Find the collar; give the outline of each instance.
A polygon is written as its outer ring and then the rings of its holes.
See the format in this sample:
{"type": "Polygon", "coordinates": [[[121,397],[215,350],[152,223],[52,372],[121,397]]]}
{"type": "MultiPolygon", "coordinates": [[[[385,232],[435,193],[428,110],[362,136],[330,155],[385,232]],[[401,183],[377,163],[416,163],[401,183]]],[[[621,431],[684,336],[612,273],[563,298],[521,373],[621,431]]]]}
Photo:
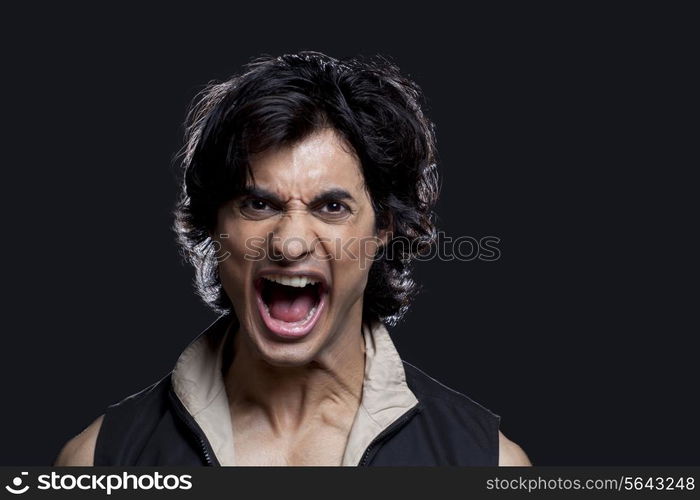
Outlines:
{"type": "MultiPolygon", "coordinates": [[[[180,355],[172,372],[172,381],[174,392],[205,434],[220,464],[224,466],[235,466],[235,454],[230,409],[222,373],[223,361],[226,354],[224,347],[230,345],[227,341],[231,335],[233,317],[228,314],[223,314],[193,340],[180,355]]],[[[367,447],[381,432],[419,402],[407,385],[403,363],[383,322],[377,321],[368,326],[363,324],[362,333],[365,343],[365,371],[361,401],[349,434],[341,465],[357,465],[367,447]]]]}

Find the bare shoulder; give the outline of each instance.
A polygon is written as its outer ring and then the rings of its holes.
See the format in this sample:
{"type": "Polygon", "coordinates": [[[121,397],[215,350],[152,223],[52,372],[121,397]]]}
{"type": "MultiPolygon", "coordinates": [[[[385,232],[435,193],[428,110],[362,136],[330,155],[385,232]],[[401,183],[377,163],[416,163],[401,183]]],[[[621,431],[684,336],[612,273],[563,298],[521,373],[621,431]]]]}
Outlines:
{"type": "Polygon", "coordinates": [[[499,466],[531,466],[532,464],[527,456],[521,447],[506,437],[503,433],[499,431],[499,466]]]}
{"type": "Polygon", "coordinates": [[[98,417],[87,427],[81,432],[66,443],[61,450],[53,466],[92,466],[94,462],[94,454],[97,437],[103,421],[104,414],[98,417]]]}

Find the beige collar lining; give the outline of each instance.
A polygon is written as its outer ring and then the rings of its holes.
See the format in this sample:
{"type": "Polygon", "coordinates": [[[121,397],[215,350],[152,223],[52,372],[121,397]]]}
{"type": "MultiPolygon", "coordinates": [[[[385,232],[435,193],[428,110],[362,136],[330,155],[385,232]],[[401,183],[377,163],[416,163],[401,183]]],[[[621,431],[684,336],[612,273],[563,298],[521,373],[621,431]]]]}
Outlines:
{"type": "MultiPolygon", "coordinates": [[[[173,389],[180,400],[199,425],[209,441],[218,460],[224,466],[235,466],[234,444],[229,404],[222,374],[223,349],[231,329],[227,328],[231,323],[230,317],[224,315],[220,317],[188,345],[179,357],[172,373],[173,389]]],[[[362,332],[365,343],[365,371],[361,402],[350,431],[342,462],[345,467],[357,465],[367,447],[375,437],[419,401],[407,385],[402,361],[384,324],[376,321],[371,327],[363,326],[362,332]]]]}

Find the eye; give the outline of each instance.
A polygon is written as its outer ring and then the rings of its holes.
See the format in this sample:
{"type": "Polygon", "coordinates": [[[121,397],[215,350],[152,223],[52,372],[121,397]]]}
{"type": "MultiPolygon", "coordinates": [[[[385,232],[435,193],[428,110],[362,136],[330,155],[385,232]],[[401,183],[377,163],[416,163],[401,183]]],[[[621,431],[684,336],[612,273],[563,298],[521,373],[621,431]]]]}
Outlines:
{"type": "Polygon", "coordinates": [[[328,212],[341,212],[345,208],[343,204],[342,203],[333,201],[326,204],[324,207],[328,212]]]}
{"type": "Polygon", "coordinates": [[[254,199],[249,202],[250,207],[255,210],[264,210],[268,205],[265,201],[261,200],[254,199]]]}
{"type": "Polygon", "coordinates": [[[248,217],[255,218],[260,218],[268,216],[275,212],[275,208],[266,200],[258,198],[249,198],[244,200],[239,204],[239,208],[242,214],[248,217]]]}
{"type": "Polygon", "coordinates": [[[320,213],[327,218],[336,219],[343,218],[351,214],[350,208],[343,202],[334,200],[330,200],[323,203],[319,208],[320,213]]]}

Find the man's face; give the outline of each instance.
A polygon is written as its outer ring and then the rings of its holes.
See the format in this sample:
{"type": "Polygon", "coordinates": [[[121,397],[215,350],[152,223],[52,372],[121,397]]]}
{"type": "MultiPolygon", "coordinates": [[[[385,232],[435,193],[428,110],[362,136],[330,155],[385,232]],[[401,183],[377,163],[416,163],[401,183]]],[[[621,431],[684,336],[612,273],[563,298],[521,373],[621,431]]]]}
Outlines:
{"type": "MultiPolygon", "coordinates": [[[[251,158],[253,178],[247,193],[223,205],[219,210],[215,238],[220,244],[219,275],[224,288],[232,302],[245,339],[264,360],[276,365],[298,366],[307,363],[343,336],[350,325],[359,327],[362,310],[362,302],[370,265],[382,234],[375,234],[375,218],[370,199],[365,189],[359,162],[342,140],[332,129],[322,129],[294,145],[266,151],[251,158]]],[[[360,334],[359,330],[346,335],[360,334]]]]}

